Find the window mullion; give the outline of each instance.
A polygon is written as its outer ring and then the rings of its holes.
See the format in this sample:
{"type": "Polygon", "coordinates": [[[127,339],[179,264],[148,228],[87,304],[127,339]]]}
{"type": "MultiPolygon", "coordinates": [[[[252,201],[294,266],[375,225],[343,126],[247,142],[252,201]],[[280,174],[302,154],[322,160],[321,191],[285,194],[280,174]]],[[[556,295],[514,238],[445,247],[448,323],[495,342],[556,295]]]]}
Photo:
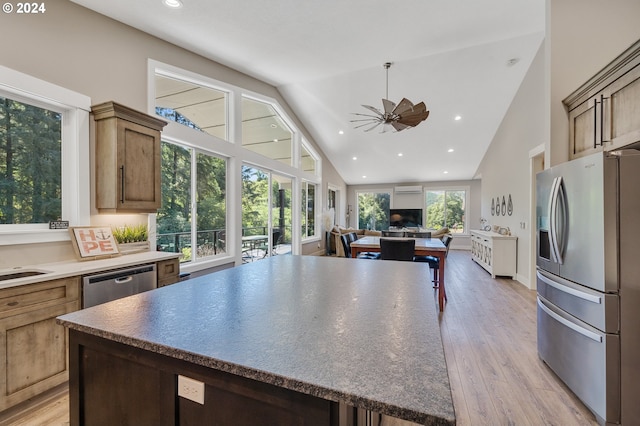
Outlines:
{"type": "Polygon", "coordinates": [[[197,190],[198,186],[197,163],[197,153],[195,149],[190,149],[191,159],[191,235],[191,262],[197,261],[197,235],[198,231],[197,226],[197,190]]]}

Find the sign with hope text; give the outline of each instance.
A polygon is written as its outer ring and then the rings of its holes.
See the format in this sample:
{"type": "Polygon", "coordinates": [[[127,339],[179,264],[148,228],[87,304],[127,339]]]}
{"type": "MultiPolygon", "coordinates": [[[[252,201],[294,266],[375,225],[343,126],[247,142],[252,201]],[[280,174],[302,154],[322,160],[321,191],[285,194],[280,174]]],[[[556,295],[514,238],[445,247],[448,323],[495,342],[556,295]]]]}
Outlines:
{"type": "Polygon", "coordinates": [[[77,253],[81,259],[101,257],[104,256],[113,256],[119,254],[118,247],[113,235],[110,227],[75,227],[70,229],[73,243],[77,253]]]}

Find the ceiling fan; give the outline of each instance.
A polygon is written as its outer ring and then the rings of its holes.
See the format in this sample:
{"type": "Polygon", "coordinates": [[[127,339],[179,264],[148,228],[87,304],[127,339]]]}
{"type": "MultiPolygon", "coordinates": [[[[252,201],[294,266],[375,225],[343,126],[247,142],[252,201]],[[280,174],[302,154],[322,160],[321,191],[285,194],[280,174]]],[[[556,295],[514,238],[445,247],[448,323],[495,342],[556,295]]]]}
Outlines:
{"type": "MultiPolygon", "coordinates": [[[[352,113],[355,115],[366,117],[361,119],[351,120],[351,122],[362,122],[362,124],[357,125],[353,128],[359,128],[367,126],[364,130],[366,132],[370,131],[383,124],[382,133],[386,132],[389,126],[393,127],[397,132],[416,126],[421,122],[427,119],[430,113],[423,101],[415,105],[404,97],[397,105],[393,102],[387,99],[382,99],[384,112],[370,105],[361,105],[376,114],[375,115],[359,113],[352,113]]],[[[392,63],[388,61],[382,65],[386,70],[386,98],[388,98],[388,71],[392,63]]]]}

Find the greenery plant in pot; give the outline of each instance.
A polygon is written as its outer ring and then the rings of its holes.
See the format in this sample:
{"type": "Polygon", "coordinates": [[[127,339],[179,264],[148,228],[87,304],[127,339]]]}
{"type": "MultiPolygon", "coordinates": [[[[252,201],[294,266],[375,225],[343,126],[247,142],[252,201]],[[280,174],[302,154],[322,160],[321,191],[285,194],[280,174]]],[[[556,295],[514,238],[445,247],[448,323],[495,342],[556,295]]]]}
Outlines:
{"type": "Polygon", "coordinates": [[[148,232],[147,225],[141,224],[139,225],[127,225],[119,227],[113,229],[113,235],[118,244],[119,251],[123,254],[127,254],[145,251],[149,251],[148,232]]]}

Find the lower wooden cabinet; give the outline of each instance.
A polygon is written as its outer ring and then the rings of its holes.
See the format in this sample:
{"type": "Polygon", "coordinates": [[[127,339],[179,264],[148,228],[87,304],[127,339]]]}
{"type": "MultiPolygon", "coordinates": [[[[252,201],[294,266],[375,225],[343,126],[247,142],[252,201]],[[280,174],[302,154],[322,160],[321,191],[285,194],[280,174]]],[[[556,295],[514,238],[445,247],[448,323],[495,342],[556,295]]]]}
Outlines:
{"type": "Polygon", "coordinates": [[[179,281],[179,273],[180,269],[179,264],[179,259],[175,258],[156,262],[158,263],[156,264],[157,274],[157,286],[162,287],[168,285],[173,284],[179,281]]]}
{"type": "Polygon", "coordinates": [[[8,408],[35,396],[68,380],[68,332],[61,326],[56,323],[56,317],[80,309],[80,277],[49,281],[0,290],[0,411],[8,408]]]}
{"type": "Polygon", "coordinates": [[[180,360],[71,330],[70,347],[71,369],[69,385],[70,411],[70,425],[155,425],[159,426],[192,425],[248,426],[269,425],[338,426],[338,404],[324,399],[180,360]],[[204,405],[178,396],[178,374],[204,383],[204,405]]]}

